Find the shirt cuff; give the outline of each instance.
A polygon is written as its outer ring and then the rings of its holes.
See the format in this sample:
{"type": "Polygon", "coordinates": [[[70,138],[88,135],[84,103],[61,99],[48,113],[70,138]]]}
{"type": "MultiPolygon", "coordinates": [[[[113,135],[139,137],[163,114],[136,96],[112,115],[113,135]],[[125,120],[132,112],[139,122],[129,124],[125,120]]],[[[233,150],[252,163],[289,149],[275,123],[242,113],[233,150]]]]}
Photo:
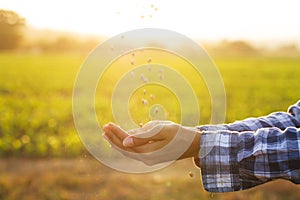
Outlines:
{"type": "Polygon", "coordinates": [[[230,192],[234,191],[241,190],[241,187],[239,171],[239,164],[237,159],[238,147],[238,134],[229,131],[223,130],[218,131],[202,131],[200,144],[200,148],[199,159],[194,159],[195,163],[201,168],[202,180],[203,185],[205,189],[210,192],[230,192]]]}

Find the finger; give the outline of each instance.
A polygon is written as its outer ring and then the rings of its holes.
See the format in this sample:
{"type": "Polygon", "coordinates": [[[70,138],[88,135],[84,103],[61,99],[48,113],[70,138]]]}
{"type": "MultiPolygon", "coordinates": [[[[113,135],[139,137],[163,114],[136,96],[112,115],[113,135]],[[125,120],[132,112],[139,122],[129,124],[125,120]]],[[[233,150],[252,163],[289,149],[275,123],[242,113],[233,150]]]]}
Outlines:
{"type": "MultiPolygon", "coordinates": [[[[130,152],[136,152],[134,149],[125,147],[123,144],[123,139],[128,136],[125,131],[120,128],[120,127],[113,123],[110,123],[103,126],[103,130],[106,132],[103,135],[106,140],[110,143],[112,147],[119,151],[123,154],[127,156],[128,152],[130,155],[130,152]]],[[[133,156],[128,156],[130,157],[132,157],[133,156]]]]}
{"type": "MultiPolygon", "coordinates": [[[[148,152],[153,150],[152,146],[151,148],[150,146],[149,151],[145,150],[149,147],[144,147],[140,149],[127,148],[130,147],[139,146],[144,144],[148,144],[154,141],[155,141],[159,140],[155,137],[153,137],[153,133],[143,131],[142,134],[136,134],[136,138],[132,139],[127,133],[118,126],[112,123],[110,123],[103,126],[103,130],[105,131],[104,137],[108,140],[112,146],[113,147],[118,146],[116,147],[121,148],[116,150],[118,150],[122,149],[126,151],[133,152],[148,152]],[[131,145],[134,144],[136,145],[131,145]]],[[[154,129],[151,129],[152,131],[155,130],[159,131],[162,128],[158,128],[154,129]]],[[[140,130],[136,130],[140,132],[141,132],[141,128],[140,130]]]]}
{"type": "Polygon", "coordinates": [[[163,139],[162,135],[159,134],[161,131],[163,127],[159,126],[161,125],[157,125],[151,129],[147,131],[141,132],[134,135],[131,135],[127,137],[123,140],[123,145],[126,147],[134,147],[143,145],[156,141],[164,140],[163,139]]]}
{"type": "Polygon", "coordinates": [[[127,131],[128,134],[131,135],[138,134],[138,133],[150,131],[154,126],[160,125],[160,127],[164,127],[164,125],[167,125],[172,123],[174,123],[170,121],[154,120],[152,121],[150,121],[138,128],[132,129],[127,131]]]}
{"type": "Polygon", "coordinates": [[[122,148],[123,147],[122,140],[121,140],[114,134],[109,130],[105,130],[107,131],[103,134],[103,137],[112,145],[114,145],[120,148],[122,148]]]}
{"type": "Polygon", "coordinates": [[[161,148],[164,148],[167,144],[163,141],[157,141],[152,143],[132,148],[138,153],[135,159],[142,161],[145,164],[149,166],[150,166],[164,162],[172,161],[176,160],[176,156],[175,158],[172,152],[171,154],[170,151],[166,150],[165,151],[161,148]]]}
{"type": "Polygon", "coordinates": [[[128,156],[127,154],[131,152],[135,152],[135,150],[131,148],[127,148],[123,146],[122,140],[121,140],[113,133],[109,130],[107,130],[103,135],[104,138],[110,143],[111,147],[112,147],[120,152],[125,155],[128,156]]]}
{"type": "Polygon", "coordinates": [[[129,136],[129,134],[121,128],[115,124],[114,123],[111,123],[107,124],[105,127],[104,125],[104,129],[108,129],[117,137],[122,141],[128,136],[129,136]]]}
{"type": "Polygon", "coordinates": [[[146,126],[139,129],[135,129],[135,131],[133,132],[137,133],[137,134],[126,137],[123,141],[123,145],[126,147],[133,147],[140,146],[146,144],[150,142],[156,141],[160,141],[165,139],[166,135],[163,134],[163,129],[167,127],[167,126],[175,123],[168,121],[151,121],[144,125],[146,126]]]}
{"type": "Polygon", "coordinates": [[[149,142],[143,145],[136,146],[134,147],[130,147],[137,153],[149,153],[153,152],[162,148],[166,145],[164,141],[162,140],[156,141],[150,140],[149,142]]]}
{"type": "Polygon", "coordinates": [[[158,124],[158,120],[156,121],[150,121],[145,124],[140,126],[140,127],[133,129],[132,129],[126,132],[130,135],[131,135],[147,131],[153,127],[153,126],[158,124]]]}
{"type": "Polygon", "coordinates": [[[143,125],[141,129],[145,131],[152,129],[154,126],[159,125],[163,126],[166,125],[173,123],[174,122],[168,121],[157,120],[154,120],[150,121],[143,125]]]}
{"type": "Polygon", "coordinates": [[[141,128],[134,128],[136,129],[132,129],[127,131],[128,135],[133,135],[138,133],[141,132],[141,128]]]}

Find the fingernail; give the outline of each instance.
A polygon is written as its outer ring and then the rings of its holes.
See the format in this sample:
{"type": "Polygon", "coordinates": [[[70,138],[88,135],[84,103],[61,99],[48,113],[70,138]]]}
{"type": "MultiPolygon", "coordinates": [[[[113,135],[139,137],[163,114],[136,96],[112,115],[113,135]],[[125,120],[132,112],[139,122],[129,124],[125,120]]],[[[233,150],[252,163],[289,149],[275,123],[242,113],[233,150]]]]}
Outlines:
{"type": "Polygon", "coordinates": [[[132,146],[134,144],[133,139],[132,137],[128,137],[123,140],[123,145],[126,147],[132,146]]]}
{"type": "Polygon", "coordinates": [[[103,125],[103,129],[105,132],[108,128],[108,124],[104,124],[106,125],[103,125]]]}

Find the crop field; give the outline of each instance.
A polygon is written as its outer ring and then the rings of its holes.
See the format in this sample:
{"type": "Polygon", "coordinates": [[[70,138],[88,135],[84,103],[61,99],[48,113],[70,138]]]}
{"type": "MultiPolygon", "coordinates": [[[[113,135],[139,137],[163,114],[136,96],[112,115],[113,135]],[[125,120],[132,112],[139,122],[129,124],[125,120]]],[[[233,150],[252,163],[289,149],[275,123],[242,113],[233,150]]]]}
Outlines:
{"type": "MultiPolygon", "coordinates": [[[[91,158],[81,143],[74,125],[72,110],[72,92],[77,73],[85,59],[86,55],[74,54],[40,54],[18,53],[0,53],[0,199],[154,199],[293,199],[300,198],[299,186],[283,181],[277,181],[246,191],[235,193],[211,195],[202,189],[199,170],[195,168],[190,161],[183,160],[161,171],[142,175],[125,174],[108,168],[91,158]],[[190,170],[196,175],[192,178],[187,175],[190,170]]],[[[298,101],[300,96],[300,57],[245,56],[211,56],[223,80],[226,93],[226,123],[250,117],[263,116],[275,111],[286,111],[288,106],[298,101]]],[[[152,66],[155,62],[166,63],[175,67],[190,83],[199,101],[200,118],[198,124],[205,124],[210,122],[210,109],[211,105],[210,96],[204,81],[205,77],[198,76],[187,63],[175,59],[172,55],[165,54],[162,58],[152,52],[143,52],[144,55],[134,54],[134,64],[130,53],[114,63],[99,80],[95,96],[95,105],[97,117],[100,125],[114,120],[111,101],[114,87],[118,82],[124,73],[133,67],[145,63],[152,66]]],[[[163,105],[168,119],[180,123],[180,99],[167,88],[159,85],[149,86],[145,84],[131,94],[128,104],[132,119],[137,124],[150,120],[148,113],[151,107],[159,104],[163,105]]],[[[147,73],[155,73],[162,80],[177,80],[173,77],[159,76],[159,69],[153,66],[147,73]]],[[[143,83],[143,78],[140,73],[130,75],[143,83]]],[[[187,110],[193,111],[193,107],[187,106],[187,110]]]]}

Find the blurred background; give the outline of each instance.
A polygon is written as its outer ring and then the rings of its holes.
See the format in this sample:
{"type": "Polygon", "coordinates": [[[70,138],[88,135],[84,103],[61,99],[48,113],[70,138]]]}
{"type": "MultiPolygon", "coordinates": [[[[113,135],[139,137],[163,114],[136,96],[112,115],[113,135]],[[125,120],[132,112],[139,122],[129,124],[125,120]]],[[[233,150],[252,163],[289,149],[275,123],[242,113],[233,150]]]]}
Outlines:
{"type": "MultiPolygon", "coordinates": [[[[146,174],[128,174],[116,171],[105,166],[96,160],[86,151],[79,138],[73,123],[72,108],[72,95],[73,85],[81,65],[92,50],[100,43],[117,34],[139,28],[158,28],[169,29],[183,34],[197,42],[204,47],[216,65],[223,79],[227,97],[226,123],[246,118],[266,115],[274,111],[286,111],[289,105],[299,101],[300,93],[300,16],[297,0],[260,1],[256,0],[248,1],[229,0],[225,1],[168,1],[148,0],[74,1],[0,0],[0,199],[296,199],[300,198],[300,187],[286,181],[278,180],[246,191],[223,194],[211,194],[203,190],[199,168],[195,168],[190,159],[179,161],[163,170],[146,174]]],[[[210,113],[210,98],[208,92],[199,92],[198,97],[201,101],[201,115],[200,124],[209,123],[210,113]]],[[[110,112],[110,107],[102,103],[99,107],[98,119],[105,124],[111,118],[100,113],[110,112]]],[[[110,99],[107,91],[101,90],[98,95],[110,99]]],[[[203,91],[207,88],[199,85],[193,88],[198,91],[203,91]]],[[[179,121],[175,116],[172,120],[179,121]]]]}

